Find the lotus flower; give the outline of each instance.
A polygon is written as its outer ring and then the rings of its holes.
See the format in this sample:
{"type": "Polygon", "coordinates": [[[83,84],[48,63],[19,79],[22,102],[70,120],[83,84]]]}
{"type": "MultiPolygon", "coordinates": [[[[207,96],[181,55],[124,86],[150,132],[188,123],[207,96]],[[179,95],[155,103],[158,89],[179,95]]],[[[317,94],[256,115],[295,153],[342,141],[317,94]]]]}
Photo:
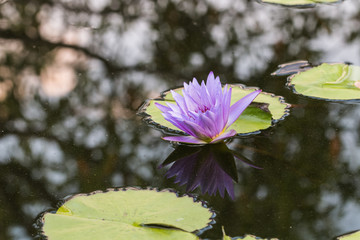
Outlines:
{"type": "Polygon", "coordinates": [[[201,86],[195,78],[188,84],[184,83],[184,88],[181,95],[172,90],[171,92],[176,104],[166,103],[167,106],[155,103],[157,107],[161,110],[165,119],[184,132],[189,136],[167,136],[162,139],[166,140],[194,144],[198,144],[217,143],[235,135],[236,131],[231,129],[231,125],[236,121],[241,114],[262,90],[254,91],[230,106],[231,96],[232,89],[225,85],[223,89],[219,77],[215,78],[212,71],[208,76],[206,84],[202,80],[201,86]]]}

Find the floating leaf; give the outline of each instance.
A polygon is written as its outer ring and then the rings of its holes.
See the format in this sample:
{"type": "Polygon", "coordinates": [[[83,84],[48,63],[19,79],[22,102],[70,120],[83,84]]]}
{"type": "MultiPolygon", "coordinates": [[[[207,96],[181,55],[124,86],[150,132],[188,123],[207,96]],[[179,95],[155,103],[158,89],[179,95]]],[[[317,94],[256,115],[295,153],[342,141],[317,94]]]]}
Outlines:
{"type": "Polygon", "coordinates": [[[224,232],[224,227],[222,227],[223,236],[223,240],[233,240],[231,239],[235,240],[239,239],[246,240],[279,240],[275,238],[268,239],[264,239],[251,235],[246,235],[243,237],[238,237],[232,238],[226,235],[225,230],[224,232]]]}
{"type": "Polygon", "coordinates": [[[313,7],[318,3],[335,3],[343,1],[341,0],[258,0],[261,2],[266,3],[277,4],[286,6],[297,7],[313,7]]]}
{"type": "Polygon", "coordinates": [[[338,237],[337,236],[337,240],[359,240],[360,238],[360,231],[355,231],[357,232],[353,232],[349,234],[348,234],[338,237]]]}
{"type": "Polygon", "coordinates": [[[244,237],[232,238],[235,240],[235,239],[250,240],[278,240],[277,238],[273,238],[267,239],[267,238],[265,239],[261,238],[251,235],[245,235],[244,237]]]}
{"type": "MultiPolygon", "coordinates": [[[[284,102],[282,97],[271,94],[262,91],[254,100],[255,104],[251,104],[240,116],[237,120],[230,128],[235,130],[240,135],[245,135],[257,133],[261,130],[268,128],[274,123],[282,119],[288,115],[290,105],[284,102]]],[[[161,111],[155,106],[155,102],[166,106],[166,103],[175,103],[170,90],[162,93],[159,98],[147,100],[139,109],[138,114],[144,116],[144,120],[149,124],[168,133],[181,134],[185,133],[166,120],[164,118],[161,111]]],[[[239,84],[240,85],[230,85],[232,89],[231,105],[237,101],[251,92],[256,90],[256,88],[249,88],[239,84]]],[[[173,90],[181,94],[182,88],[178,88],[173,90]]]]}
{"type": "Polygon", "coordinates": [[[198,239],[198,237],[191,232],[207,229],[212,220],[214,214],[203,206],[201,202],[197,202],[192,198],[187,196],[179,197],[174,193],[169,191],[159,191],[148,189],[144,190],[131,188],[117,190],[111,189],[106,192],[97,191],[87,195],[79,194],[74,196],[68,200],[58,209],[56,213],[45,213],[42,219],[43,223],[43,235],[55,240],[62,239],[100,239],[104,240],[109,239],[126,239],[130,240],[135,239],[198,239]]]}
{"type": "Polygon", "coordinates": [[[277,70],[270,75],[281,76],[287,76],[295,74],[300,72],[305,71],[313,67],[311,65],[308,61],[304,60],[299,60],[301,61],[295,61],[278,65],[278,70],[277,70]]]}
{"type": "Polygon", "coordinates": [[[312,97],[333,100],[349,100],[360,99],[360,67],[341,63],[333,64],[324,63],[318,66],[296,74],[289,77],[288,85],[293,87],[295,91],[300,94],[312,97]]]}
{"type": "Polygon", "coordinates": [[[231,237],[227,236],[225,232],[223,225],[222,227],[223,239],[221,240],[231,240],[231,237]]]}

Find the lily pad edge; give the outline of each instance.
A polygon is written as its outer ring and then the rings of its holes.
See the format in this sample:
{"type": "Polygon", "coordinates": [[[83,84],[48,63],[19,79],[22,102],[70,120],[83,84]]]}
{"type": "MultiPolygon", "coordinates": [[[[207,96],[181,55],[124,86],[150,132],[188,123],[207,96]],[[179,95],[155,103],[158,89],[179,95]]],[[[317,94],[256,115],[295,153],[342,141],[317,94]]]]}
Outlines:
{"type": "Polygon", "coordinates": [[[108,188],[104,190],[97,190],[87,193],[80,193],[72,195],[69,195],[61,199],[56,203],[55,207],[49,208],[38,215],[34,224],[34,227],[36,231],[35,239],[42,239],[47,240],[48,238],[43,230],[43,227],[45,223],[45,214],[56,214],[57,210],[67,202],[74,198],[82,196],[89,196],[100,193],[106,193],[112,191],[116,192],[119,191],[126,191],[131,190],[140,191],[145,190],[160,192],[166,192],[173,193],[179,198],[183,197],[187,197],[192,198],[194,203],[201,203],[201,206],[206,209],[212,214],[206,226],[200,229],[194,230],[196,231],[190,232],[198,236],[210,229],[212,229],[214,224],[216,224],[215,219],[217,215],[215,211],[209,206],[205,200],[201,200],[198,195],[190,193],[181,193],[171,188],[166,188],[162,189],[155,187],[139,187],[135,186],[133,187],[122,187],[108,188]]]}

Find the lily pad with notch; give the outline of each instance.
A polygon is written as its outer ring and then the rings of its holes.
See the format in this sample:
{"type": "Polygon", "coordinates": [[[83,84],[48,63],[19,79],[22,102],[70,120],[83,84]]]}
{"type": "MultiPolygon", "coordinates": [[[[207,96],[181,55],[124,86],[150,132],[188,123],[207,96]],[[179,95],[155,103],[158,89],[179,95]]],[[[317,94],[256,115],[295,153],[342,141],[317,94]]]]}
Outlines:
{"type": "MultiPolygon", "coordinates": [[[[320,65],[306,68],[305,70],[301,69],[295,74],[289,76],[287,85],[293,88],[294,92],[303,95],[314,98],[329,100],[360,100],[360,66],[357,66],[344,63],[323,63],[320,65]]],[[[279,69],[272,75],[279,75],[278,72],[281,72],[281,65],[279,69]]]]}
{"type": "MultiPolygon", "coordinates": [[[[260,133],[260,131],[268,128],[277,122],[284,119],[289,113],[290,105],[286,103],[283,97],[264,92],[261,92],[249,107],[247,107],[237,120],[231,125],[230,129],[234,129],[237,133],[237,136],[242,136],[260,133]]],[[[161,111],[155,106],[155,102],[166,106],[167,103],[171,103],[176,104],[169,90],[162,93],[158,98],[153,99],[149,99],[138,109],[138,115],[142,116],[146,123],[166,133],[185,135],[185,133],[166,120],[164,118],[161,111]]],[[[227,85],[232,87],[231,105],[248,94],[258,89],[259,88],[249,87],[239,84],[227,85]]],[[[174,91],[182,95],[182,88],[175,88],[174,91]]]]}
{"type": "Polygon", "coordinates": [[[53,240],[64,239],[100,239],[104,240],[125,239],[160,239],[158,240],[166,239],[193,240],[198,239],[196,233],[200,233],[205,230],[211,227],[215,214],[205,206],[203,202],[197,201],[187,195],[179,196],[175,193],[168,190],[159,191],[154,189],[125,188],[127,189],[109,189],[105,192],[99,191],[93,192],[89,194],[79,194],[67,199],[63,205],[55,212],[48,212],[43,215],[41,219],[42,225],[42,231],[41,235],[53,240]]]}

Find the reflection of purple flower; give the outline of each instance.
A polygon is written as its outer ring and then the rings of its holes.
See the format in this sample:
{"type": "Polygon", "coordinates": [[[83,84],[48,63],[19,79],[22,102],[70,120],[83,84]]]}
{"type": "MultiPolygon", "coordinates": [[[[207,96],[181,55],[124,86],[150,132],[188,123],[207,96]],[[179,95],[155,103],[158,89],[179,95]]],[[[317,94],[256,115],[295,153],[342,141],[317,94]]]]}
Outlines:
{"type": "Polygon", "coordinates": [[[226,85],[222,88],[219,77],[215,77],[211,71],[208,76],[206,85],[203,80],[200,85],[195,78],[188,84],[184,83],[184,88],[181,95],[171,90],[172,95],[176,102],[176,104],[167,103],[167,106],[156,103],[156,105],[163,113],[164,118],[175,126],[190,136],[170,136],[164,137],[165,140],[196,144],[215,143],[219,142],[236,134],[235,130],[229,128],[246,108],[256,97],[262,90],[252,92],[230,106],[231,96],[232,89],[226,85]]]}
{"type": "MultiPolygon", "coordinates": [[[[183,154],[185,155],[175,160],[173,164],[166,173],[167,178],[175,177],[175,183],[182,185],[186,185],[186,191],[190,192],[200,187],[203,194],[207,193],[210,195],[216,195],[217,191],[223,198],[226,190],[232,199],[235,199],[234,193],[233,178],[234,176],[231,177],[219,163],[218,161],[223,161],[229,172],[235,171],[236,176],[236,172],[234,158],[230,152],[225,150],[225,151],[221,153],[220,149],[227,146],[219,145],[214,148],[201,148],[190,154],[185,154],[188,149],[184,148],[179,149],[180,155],[183,154]],[[220,151],[221,156],[218,155],[220,151]]],[[[161,167],[170,163],[166,161],[161,167]]]]}

